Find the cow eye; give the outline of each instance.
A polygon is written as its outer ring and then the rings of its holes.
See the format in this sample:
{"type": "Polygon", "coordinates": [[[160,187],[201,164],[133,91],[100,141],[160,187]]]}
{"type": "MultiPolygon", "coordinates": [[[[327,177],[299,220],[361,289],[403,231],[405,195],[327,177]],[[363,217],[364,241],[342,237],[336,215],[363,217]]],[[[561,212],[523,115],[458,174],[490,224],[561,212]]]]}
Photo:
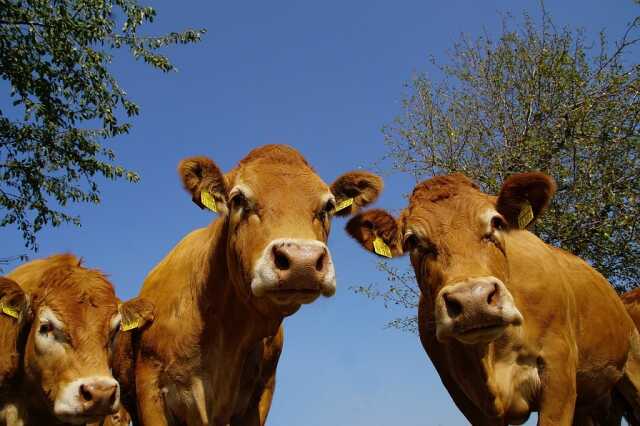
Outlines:
{"type": "Polygon", "coordinates": [[[410,233],[405,236],[403,243],[403,250],[406,251],[412,251],[419,247],[420,242],[418,237],[414,234],[410,233]]]}
{"type": "Polygon", "coordinates": [[[332,200],[328,200],[325,205],[319,213],[320,218],[323,220],[325,219],[334,213],[335,209],[336,206],[334,201],[332,200]]]}
{"type": "Polygon", "coordinates": [[[500,216],[493,216],[491,220],[491,226],[493,229],[501,231],[505,229],[507,225],[504,219],[500,216]]]}
{"type": "Polygon", "coordinates": [[[46,334],[51,333],[54,329],[54,327],[52,323],[50,322],[44,322],[46,323],[42,323],[39,328],[39,333],[42,334],[46,334]]]}
{"type": "Polygon", "coordinates": [[[335,210],[336,206],[334,201],[333,200],[329,200],[325,205],[323,211],[327,213],[331,213],[335,210]]]}
{"type": "Polygon", "coordinates": [[[329,199],[324,206],[317,214],[318,219],[323,222],[327,220],[328,219],[330,215],[332,215],[335,209],[335,205],[334,201],[330,200],[329,199]]]}
{"type": "Polygon", "coordinates": [[[244,194],[242,192],[238,192],[234,195],[233,195],[230,201],[231,205],[233,209],[237,209],[241,208],[243,209],[247,209],[249,205],[248,201],[244,194]]]}

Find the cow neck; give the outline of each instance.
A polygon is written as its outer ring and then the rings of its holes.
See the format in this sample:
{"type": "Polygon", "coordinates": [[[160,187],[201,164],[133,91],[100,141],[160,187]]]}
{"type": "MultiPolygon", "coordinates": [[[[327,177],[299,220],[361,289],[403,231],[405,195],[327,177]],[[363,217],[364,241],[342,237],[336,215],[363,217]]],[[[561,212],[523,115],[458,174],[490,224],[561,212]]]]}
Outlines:
{"type": "Polygon", "coordinates": [[[458,379],[468,397],[476,403],[485,413],[489,413],[493,416],[499,416],[504,414],[504,401],[501,400],[495,376],[495,362],[496,342],[483,343],[467,345],[457,341],[450,341],[449,346],[451,365],[459,367],[460,371],[456,372],[458,379]]]}
{"type": "Polygon", "coordinates": [[[265,315],[252,304],[247,295],[241,294],[238,290],[245,283],[233,283],[233,275],[229,270],[228,256],[230,255],[227,243],[229,230],[228,222],[221,217],[209,227],[210,249],[208,256],[209,271],[206,281],[206,287],[202,293],[208,310],[218,321],[206,321],[205,327],[214,327],[218,331],[227,332],[226,341],[232,341],[241,346],[252,347],[264,338],[275,335],[284,317],[265,315]],[[220,327],[220,323],[231,325],[227,327],[220,327]]]}
{"type": "Polygon", "coordinates": [[[15,405],[19,419],[23,421],[27,425],[31,424],[36,425],[44,424],[52,426],[62,426],[68,424],[59,421],[52,412],[53,407],[50,406],[50,403],[43,393],[37,381],[39,379],[27,378],[26,375],[16,383],[16,388],[17,392],[4,395],[4,403],[15,405]]]}

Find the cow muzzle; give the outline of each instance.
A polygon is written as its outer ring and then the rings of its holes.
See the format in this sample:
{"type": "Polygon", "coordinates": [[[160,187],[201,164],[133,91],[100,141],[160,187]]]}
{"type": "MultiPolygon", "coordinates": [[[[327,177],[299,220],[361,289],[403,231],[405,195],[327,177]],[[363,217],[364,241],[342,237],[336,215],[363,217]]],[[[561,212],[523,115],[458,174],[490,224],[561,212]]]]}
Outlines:
{"type": "Polygon", "coordinates": [[[85,378],[77,379],[68,384],[64,387],[55,401],[54,406],[54,414],[62,421],[73,424],[82,424],[99,420],[105,416],[117,413],[120,405],[120,391],[118,382],[113,378],[106,376],[95,376],[85,378]]]}
{"type": "Polygon", "coordinates": [[[509,325],[518,325],[523,322],[523,318],[516,306],[512,296],[502,281],[494,277],[481,277],[458,282],[444,286],[437,296],[435,313],[436,325],[436,335],[439,341],[454,338],[466,344],[487,343],[499,338],[509,325]]]}
{"type": "Polygon", "coordinates": [[[254,269],[254,275],[251,285],[252,293],[258,297],[268,297],[276,303],[284,305],[309,303],[315,300],[319,295],[332,296],[336,290],[335,272],[330,253],[326,245],[318,240],[288,239],[277,239],[268,244],[254,269]]]}

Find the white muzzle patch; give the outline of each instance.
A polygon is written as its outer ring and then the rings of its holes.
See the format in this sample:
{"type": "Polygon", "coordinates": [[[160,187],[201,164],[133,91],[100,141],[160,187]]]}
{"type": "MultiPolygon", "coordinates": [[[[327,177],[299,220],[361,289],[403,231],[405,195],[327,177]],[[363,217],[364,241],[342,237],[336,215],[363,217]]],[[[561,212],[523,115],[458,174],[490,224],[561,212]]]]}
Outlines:
{"type": "MultiPolygon", "coordinates": [[[[255,264],[251,288],[253,294],[257,297],[262,297],[268,294],[278,295],[289,294],[295,299],[299,296],[301,300],[314,299],[321,294],[327,297],[332,296],[336,290],[336,280],[334,267],[328,247],[322,241],[302,239],[276,239],[266,246],[261,256],[255,264]],[[308,296],[316,295],[312,298],[308,296]]],[[[306,300],[301,303],[310,303],[306,300]]]]}
{"type": "Polygon", "coordinates": [[[112,377],[106,376],[91,376],[74,380],[66,385],[59,393],[54,403],[54,414],[63,421],[73,424],[82,424],[86,423],[90,420],[100,418],[117,412],[120,404],[120,390],[118,382],[112,377]],[[103,391],[106,389],[115,389],[112,391],[103,391]],[[99,393],[96,389],[100,389],[99,393]]]}

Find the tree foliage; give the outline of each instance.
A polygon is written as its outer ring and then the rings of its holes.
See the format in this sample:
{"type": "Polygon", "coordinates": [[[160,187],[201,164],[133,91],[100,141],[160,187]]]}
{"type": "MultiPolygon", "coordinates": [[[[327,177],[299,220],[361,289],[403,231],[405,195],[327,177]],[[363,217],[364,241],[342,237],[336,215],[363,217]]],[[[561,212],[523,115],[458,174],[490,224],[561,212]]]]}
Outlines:
{"type": "MultiPolygon", "coordinates": [[[[497,193],[505,178],[515,172],[541,170],[553,175],[558,184],[558,193],[534,231],[545,241],[565,249],[587,260],[620,290],[640,284],[640,70],[635,53],[640,16],[628,25],[623,37],[612,46],[601,32],[596,42],[588,41],[583,31],[556,28],[548,14],[543,13],[542,23],[537,23],[528,16],[514,28],[514,18],[506,17],[501,35],[495,40],[486,35],[473,40],[464,37],[454,46],[447,64],[432,63],[443,78],[436,81],[423,73],[415,76],[407,86],[409,90],[402,104],[404,112],[383,133],[395,169],[412,174],[418,180],[441,174],[461,172],[471,177],[488,193],[497,193]]],[[[406,292],[406,286],[416,286],[413,280],[398,280],[401,273],[383,264],[390,279],[384,287],[362,287],[359,292],[405,306],[417,306],[416,292],[406,292]]],[[[412,329],[414,318],[410,317],[391,325],[412,329]]]]}
{"type": "Polygon", "coordinates": [[[157,52],[163,46],[198,42],[205,30],[189,30],[157,37],[140,36],[140,30],[144,23],[152,23],[156,15],[154,8],[141,6],[134,0],[0,0],[0,74],[10,107],[0,111],[0,227],[14,225],[21,231],[27,247],[37,249],[36,234],[44,225],[58,226],[63,223],[79,224],[79,218],[64,212],[68,202],[100,203],[97,178],[138,180],[137,174],[115,164],[115,152],[103,145],[105,140],[130,132],[130,123],[122,120],[139,114],[138,106],[130,100],[109,70],[113,54],[119,49],[128,48],[133,56],[164,72],[173,71],[174,67],[167,57],[157,52]]]}

